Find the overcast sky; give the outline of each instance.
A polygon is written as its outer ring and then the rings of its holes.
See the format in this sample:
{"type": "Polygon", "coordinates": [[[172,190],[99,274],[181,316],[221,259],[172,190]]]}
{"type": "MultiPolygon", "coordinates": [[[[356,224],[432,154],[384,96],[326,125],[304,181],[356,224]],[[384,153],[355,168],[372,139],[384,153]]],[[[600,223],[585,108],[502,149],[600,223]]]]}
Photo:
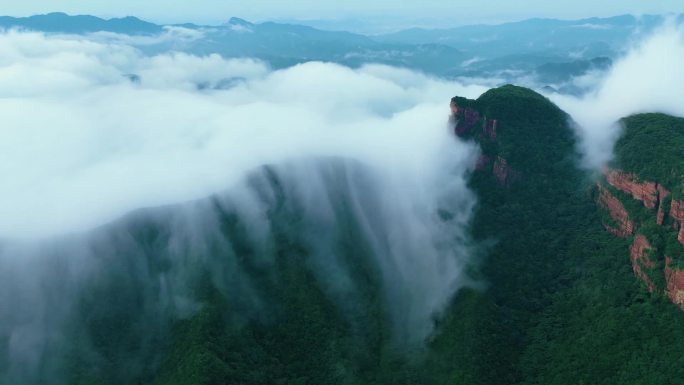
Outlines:
{"type": "Polygon", "coordinates": [[[106,17],[132,15],[160,23],[190,22],[216,24],[235,16],[257,21],[266,20],[297,20],[312,19],[358,21],[369,23],[391,21],[401,27],[429,24],[432,20],[441,26],[481,23],[493,23],[536,17],[574,18],[626,14],[684,12],[684,0],[469,0],[423,0],[419,1],[375,0],[351,0],[339,1],[317,0],[254,0],[246,1],[224,0],[197,0],[193,1],[165,0],[19,0],[5,0],[0,10],[0,14],[19,16],[59,11],[75,14],[91,14],[106,17]]]}

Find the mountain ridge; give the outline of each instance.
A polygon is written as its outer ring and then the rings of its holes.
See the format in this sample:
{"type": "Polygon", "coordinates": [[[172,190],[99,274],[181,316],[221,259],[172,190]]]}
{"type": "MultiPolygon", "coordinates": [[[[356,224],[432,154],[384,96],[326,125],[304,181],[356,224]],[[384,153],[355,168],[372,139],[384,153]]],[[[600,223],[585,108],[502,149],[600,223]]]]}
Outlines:
{"type": "MultiPolygon", "coordinates": [[[[508,85],[488,91],[475,100],[455,96],[451,101],[451,127],[461,138],[478,143],[486,160],[470,175],[469,186],[479,197],[470,228],[476,258],[468,262],[467,275],[480,284],[462,288],[431,321],[434,328],[418,347],[397,345],[394,315],[410,313],[411,281],[393,298],[382,287],[396,285],[401,275],[383,276],[384,242],[372,242],[364,228],[378,229],[387,193],[373,188],[376,178],[360,165],[337,160],[317,163],[313,170],[321,173],[322,196],[303,193],[287,166],[262,166],[247,178],[246,187],[253,201],[232,200],[219,194],[190,204],[141,210],[99,229],[82,249],[69,240],[37,248],[52,259],[35,259],[29,283],[4,268],[0,273],[9,290],[0,294],[0,305],[19,314],[0,314],[0,382],[28,384],[109,384],[132,383],[207,385],[235,381],[249,385],[341,383],[345,384],[464,385],[565,385],[569,383],[675,385],[684,375],[684,344],[680,335],[684,322],[681,311],[660,295],[651,295],[638,277],[649,268],[646,243],[638,242],[631,257],[628,242],[604,231],[591,180],[579,166],[576,138],[567,114],[545,97],[529,89],[508,85]],[[44,314],[63,317],[62,322],[32,325],[17,333],[7,327],[44,314]],[[33,333],[46,339],[37,356],[10,349],[31,345],[33,333]],[[30,295],[43,291],[52,300],[41,305],[30,295]],[[88,255],[96,259],[95,265],[86,264],[88,255]],[[59,302],[66,294],[72,294],[71,301],[59,302]],[[634,271],[631,261],[637,261],[641,270],[634,271]],[[329,214],[340,220],[330,223],[329,214]]],[[[454,232],[449,214],[437,212],[432,217],[454,232]]],[[[304,187],[311,187],[313,172],[307,172],[304,187]]]]}
{"type": "Polygon", "coordinates": [[[642,281],[650,293],[664,296],[684,310],[684,252],[684,164],[681,160],[681,150],[684,137],[684,119],[659,113],[636,114],[621,120],[625,130],[616,145],[616,157],[604,171],[604,177],[596,184],[606,198],[597,202],[608,213],[603,225],[615,235],[630,243],[629,253],[634,274],[642,281]],[[606,204],[609,199],[612,203],[606,204]]]}
{"type": "Polygon", "coordinates": [[[18,27],[41,30],[47,32],[68,32],[80,33],[104,31],[121,33],[144,34],[160,33],[163,27],[153,23],[147,22],[133,16],[128,16],[119,18],[103,19],[95,16],[87,15],[71,15],[61,12],[54,12],[46,14],[19,18],[7,16],[0,16],[0,26],[6,28],[14,28],[18,27]]]}
{"type": "MultiPolygon", "coordinates": [[[[453,368],[452,377],[469,384],[553,384],[584,383],[607,384],[621,383],[674,384],[683,376],[681,355],[684,351],[684,341],[676,337],[684,324],[680,310],[659,293],[649,294],[639,277],[651,265],[641,252],[649,247],[644,243],[636,243],[631,257],[629,243],[606,232],[602,224],[603,215],[596,205],[593,181],[579,165],[575,135],[566,114],[540,95],[528,90],[507,86],[489,91],[483,100],[451,99],[457,105],[456,132],[464,121],[468,128],[458,134],[481,145],[483,158],[470,183],[480,199],[471,231],[477,241],[495,240],[479,268],[490,287],[486,292],[471,293],[478,305],[474,306],[461,295],[455,301],[455,314],[480,314],[469,323],[491,325],[478,333],[497,336],[496,347],[499,357],[482,356],[483,361],[468,367],[453,368]],[[517,94],[524,102],[514,103],[517,94]],[[640,269],[635,268],[631,261],[638,261],[640,269]],[[486,373],[497,368],[498,373],[486,373]]],[[[455,321],[441,331],[459,337],[469,326],[455,321]]],[[[680,281],[679,274],[671,268],[665,271],[674,288],[680,281]]],[[[663,286],[666,278],[653,276],[653,284],[663,286]]],[[[455,346],[455,351],[467,354],[455,346]]]]}
{"type": "Polygon", "coordinates": [[[61,12],[20,18],[0,17],[0,29],[18,28],[53,33],[91,34],[100,31],[134,35],[151,35],[169,32],[171,28],[185,28],[197,31],[189,41],[160,39],[157,43],[132,44],[143,52],[154,54],[172,51],[179,51],[198,55],[219,54],[225,57],[252,57],[266,61],[277,69],[308,61],[330,61],[353,67],[357,67],[366,63],[378,63],[418,70],[433,75],[450,78],[467,77],[485,77],[501,79],[501,83],[513,82],[526,74],[539,88],[552,84],[554,88],[573,93],[583,93],[581,87],[569,85],[573,78],[592,71],[606,71],[634,37],[646,34],[664,19],[658,15],[638,19],[628,16],[603,19],[583,19],[577,28],[571,26],[578,21],[546,19],[541,23],[535,19],[495,25],[463,26],[454,29],[424,30],[404,30],[393,34],[371,35],[338,30],[328,30],[295,23],[285,23],[269,21],[254,23],[244,19],[232,18],[219,25],[200,25],[192,23],[170,24],[155,24],[133,17],[105,19],[87,15],[71,16],[61,12]],[[614,27],[596,29],[592,23],[613,23],[614,27]],[[553,42],[549,38],[549,31],[555,31],[553,42]],[[633,21],[623,25],[618,22],[624,19],[633,21]]]}

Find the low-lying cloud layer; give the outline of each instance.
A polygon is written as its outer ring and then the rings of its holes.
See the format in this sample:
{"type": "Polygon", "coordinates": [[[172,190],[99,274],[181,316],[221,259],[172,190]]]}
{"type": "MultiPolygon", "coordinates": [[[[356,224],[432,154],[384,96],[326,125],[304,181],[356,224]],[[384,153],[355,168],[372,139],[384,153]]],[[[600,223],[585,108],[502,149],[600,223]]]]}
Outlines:
{"type": "Polygon", "coordinates": [[[0,178],[6,182],[0,185],[0,237],[38,236],[83,230],[111,220],[132,209],[199,198],[227,188],[257,166],[303,156],[344,156],[385,165],[399,172],[416,172],[434,166],[435,146],[448,137],[443,129],[445,102],[455,94],[477,96],[484,88],[436,80],[416,73],[383,66],[368,66],[355,70],[332,64],[309,63],[274,72],[261,62],[247,59],[226,60],[216,55],[200,57],[177,53],[149,57],[124,44],[110,44],[74,37],[49,37],[36,33],[10,32],[0,35],[0,115],[4,118],[0,134],[0,178]]]}
{"type": "MultiPolygon", "coordinates": [[[[275,72],[259,61],[172,53],[148,57],[118,38],[57,36],[11,31],[0,35],[0,250],[0,308],[23,310],[0,314],[0,341],[7,341],[8,370],[3,380],[20,384],[51,377],[64,342],[66,326],[79,323],[77,309],[91,297],[119,291],[116,298],[138,298],[126,305],[139,323],[155,329],[163,314],[184,318],[198,306],[189,288],[192,266],[212,263],[213,282],[232,300],[245,303],[245,317],[259,310],[262,299],[241,269],[230,238],[223,231],[215,201],[201,200],[215,193],[250,231],[237,242],[253,242],[263,263],[268,269],[277,228],[290,225],[289,220],[271,221],[265,213],[279,205],[273,198],[283,190],[292,207],[296,207],[302,241],[310,254],[310,267],[327,294],[341,306],[358,306],[352,270],[334,234],[353,221],[358,224],[358,238],[367,243],[370,263],[377,266],[395,337],[400,343],[421,343],[432,329],[434,320],[457,289],[469,283],[464,270],[470,259],[466,228],[476,199],[466,186],[466,175],[478,154],[475,146],[452,137],[447,128],[448,101],[456,94],[477,97],[485,88],[434,79],[405,70],[374,64],[355,69],[315,61],[275,72]],[[140,230],[128,229],[129,221],[116,221],[133,210],[175,203],[170,213],[152,215],[145,226],[154,228],[160,239],[152,247],[139,240],[140,230]],[[264,166],[273,166],[280,179],[278,186],[254,190],[249,183],[266,186],[272,181],[264,166]],[[163,269],[150,268],[154,259],[166,261],[163,269]],[[92,230],[113,221],[115,225],[92,230]],[[331,166],[341,159],[344,167],[331,166]]],[[[111,312],[105,302],[100,310],[111,312]]]]}
{"type": "Polygon", "coordinates": [[[583,81],[597,83],[594,91],[580,98],[557,94],[549,96],[553,101],[570,114],[578,124],[578,133],[580,137],[585,158],[585,165],[589,168],[598,168],[611,159],[613,146],[621,131],[618,120],[632,114],[646,112],[661,112],[684,117],[684,67],[680,64],[684,56],[684,26],[670,22],[659,29],[651,36],[635,45],[626,55],[617,61],[609,72],[602,79],[588,78],[583,81]]]}
{"type": "MultiPolygon", "coordinates": [[[[57,36],[11,31],[0,34],[0,242],[0,308],[21,311],[0,313],[0,341],[6,341],[10,359],[6,380],[16,384],[36,377],[63,344],[63,326],[88,285],[113,283],[145,293],[135,312],[143,324],[165,312],[182,318],[196,306],[187,286],[188,266],[201,262],[216,263],[214,282],[227,295],[240,296],[250,311],[258,311],[261,300],[241,273],[229,239],[223,239],[213,200],[175,206],[175,213],[149,220],[168,238],[159,247],[170,261],[167,271],[150,270],[147,251],[121,222],[89,239],[90,231],[136,209],[191,201],[218,194],[244,221],[255,244],[268,245],[278,224],[270,223],[264,212],[272,208],[276,188],[262,188],[260,198],[246,180],[267,187],[272,177],[262,166],[271,165],[280,179],[279,186],[301,214],[302,238],[312,255],[310,263],[327,294],[343,307],[357,304],[352,272],[335,249],[340,205],[345,205],[380,271],[396,339],[419,343],[431,330],[433,320],[458,288],[468,284],[464,266],[470,261],[466,229],[475,200],[464,180],[478,149],[449,135],[446,125],[447,102],[454,94],[475,98],[486,88],[435,79],[410,71],[373,64],[354,69],[328,63],[311,62],[275,72],[261,61],[171,53],[148,57],[129,44],[145,44],[119,35],[57,36]],[[210,250],[218,243],[225,251],[217,258],[210,250]],[[331,166],[342,158],[344,167],[331,166]],[[65,237],[74,232],[87,235],[65,237]]],[[[616,64],[594,92],[580,99],[556,94],[550,97],[577,120],[587,167],[598,167],[609,159],[619,129],[613,122],[631,113],[657,111],[684,115],[684,68],[676,64],[684,57],[683,29],[669,25],[633,49],[616,64]]],[[[180,28],[151,39],[198,39],[180,28]]],[[[266,249],[259,258],[272,257],[266,249]]]]}

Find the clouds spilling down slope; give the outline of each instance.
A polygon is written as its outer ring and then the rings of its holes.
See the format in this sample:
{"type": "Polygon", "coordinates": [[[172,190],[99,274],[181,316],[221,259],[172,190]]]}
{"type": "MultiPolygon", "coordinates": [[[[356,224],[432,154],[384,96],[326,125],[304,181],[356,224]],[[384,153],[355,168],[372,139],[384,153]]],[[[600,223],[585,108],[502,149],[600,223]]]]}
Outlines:
{"type": "Polygon", "coordinates": [[[684,117],[684,67],[678,64],[684,57],[684,25],[670,22],[656,30],[652,35],[636,44],[625,56],[618,60],[609,72],[598,79],[584,79],[588,82],[598,82],[596,90],[580,98],[557,94],[550,95],[551,99],[570,114],[578,124],[578,133],[582,142],[586,166],[592,168],[600,166],[612,158],[612,148],[621,131],[617,120],[632,114],[642,112],[661,112],[684,117]]]}
{"type": "MultiPolygon", "coordinates": [[[[330,298],[347,304],[354,290],[351,267],[340,263],[339,245],[362,239],[382,278],[384,295],[397,339],[420,343],[432,328],[433,319],[457,289],[468,283],[463,274],[469,259],[465,232],[475,200],[464,180],[477,155],[476,147],[452,137],[446,127],[447,102],[454,93],[476,97],[483,89],[439,80],[405,70],[372,64],[354,70],[334,64],[312,62],[277,71],[256,60],[227,60],[215,55],[200,57],[181,53],[146,56],[125,43],[11,31],[0,35],[0,179],[0,293],[0,307],[18,311],[0,315],[0,343],[6,343],[9,356],[0,358],[13,382],[49,375],[65,339],[73,338],[80,322],[78,309],[92,305],[107,315],[120,310],[129,325],[157,325],[163,313],[181,317],[196,310],[188,281],[193,267],[213,260],[221,266],[212,270],[217,285],[231,301],[249,302],[249,311],[256,311],[262,298],[251,294],[254,283],[238,267],[239,242],[247,242],[261,259],[247,262],[260,266],[278,244],[297,226],[297,245],[312,255],[310,265],[330,298]],[[225,227],[233,214],[249,234],[233,239],[225,227]],[[169,206],[123,218],[130,211],[163,205],[169,206]],[[292,209],[288,215],[276,221],[278,211],[292,209]],[[215,193],[218,201],[203,199],[215,193]],[[341,230],[358,223],[347,234],[341,230]]],[[[164,338],[142,326],[127,337],[164,338]]]]}
{"type": "MultiPolygon", "coordinates": [[[[454,94],[478,95],[483,89],[437,80],[407,71],[381,66],[366,66],[355,71],[338,65],[313,62],[274,72],[260,62],[251,60],[226,60],[216,56],[197,57],[184,54],[142,56],[134,49],[124,44],[106,44],[75,38],[46,37],[37,33],[8,33],[0,35],[0,112],[4,122],[0,131],[3,158],[0,174],[5,182],[0,188],[0,234],[6,236],[50,234],[85,229],[110,220],[132,209],[198,198],[225,188],[256,167],[294,157],[317,156],[340,156],[356,158],[397,173],[422,174],[439,166],[438,148],[447,138],[444,123],[444,101],[454,94]]],[[[461,154],[468,148],[456,142],[451,149],[461,154]]]]}

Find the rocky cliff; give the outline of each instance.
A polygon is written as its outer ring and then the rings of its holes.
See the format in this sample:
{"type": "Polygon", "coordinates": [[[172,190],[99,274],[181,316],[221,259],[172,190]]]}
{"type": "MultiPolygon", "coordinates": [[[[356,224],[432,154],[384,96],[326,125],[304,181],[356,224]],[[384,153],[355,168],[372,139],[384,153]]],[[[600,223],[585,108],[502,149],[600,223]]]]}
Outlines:
{"type": "Polygon", "coordinates": [[[521,177],[521,172],[510,165],[505,155],[498,149],[497,136],[498,119],[490,118],[483,112],[484,107],[478,100],[474,101],[459,97],[454,97],[449,104],[451,113],[449,121],[453,129],[454,134],[460,137],[474,139],[482,145],[483,152],[477,161],[476,170],[485,171],[493,175],[498,185],[503,187],[509,186],[521,177]]]}
{"type": "Polygon", "coordinates": [[[658,204],[659,198],[659,187],[657,183],[648,181],[642,182],[638,182],[636,175],[617,170],[606,169],[604,173],[608,183],[617,188],[630,195],[635,199],[643,202],[644,206],[652,209],[658,204]]]}
{"type": "Polygon", "coordinates": [[[684,218],[684,205],[671,208],[671,201],[680,199],[678,185],[662,178],[647,178],[635,169],[614,164],[596,187],[576,157],[576,137],[568,116],[542,96],[518,87],[507,86],[486,92],[476,100],[454,98],[450,106],[453,132],[464,140],[473,141],[481,148],[481,155],[468,183],[478,198],[471,229],[474,242],[487,248],[472,271],[486,283],[487,289],[458,296],[454,302],[454,316],[441,330],[453,337],[444,344],[458,353],[439,358],[444,366],[455,367],[441,383],[478,384],[522,384],[621,383],[666,384],[673,378],[684,378],[684,368],[679,361],[684,355],[684,341],[677,336],[684,325],[684,315],[666,299],[678,302],[684,295],[678,288],[682,279],[677,251],[684,248],[677,240],[679,217],[684,218]],[[666,268],[665,256],[672,258],[666,268]]]}
{"type": "Polygon", "coordinates": [[[684,311],[684,270],[671,268],[672,262],[672,258],[666,256],[665,275],[667,288],[666,293],[669,299],[674,303],[680,306],[684,311]]]}
{"type": "Polygon", "coordinates": [[[618,237],[625,238],[633,234],[634,226],[623,204],[606,188],[602,184],[598,184],[599,193],[598,202],[602,207],[606,209],[610,217],[614,221],[615,226],[604,220],[603,225],[609,232],[618,237]]]}
{"type": "Polygon", "coordinates": [[[625,133],[616,145],[616,158],[611,165],[603,170],[603,177],[597,184],[597,202],[605,214],[603,222],[605,228],[615,236],[628,239],[631,243],[629,251],[633,272],[646,286],[649,292],[660,293],[684,309],[684,240],[684,176],[679,157],[668,158],[668,154],[679,154],[681,142],[677,141],[684,136],[684,120],[659,114],[644,114],[624,119],[625,133]]]}
{"type": "Polygon", "coordinates": [[[630,248],[630,257],[634,274],[642,280],[646,285],[649,292],[654,292],[655,287],[648,275],[643,269],[652,269],[655,267],[655,263],[648,257],[653,248],[646,237],[639,233],[634,239],[632,246],[630,248]]]}
{"type": "Polygon", "coordinates": [[[613,235],[623,238],[628,238],[642,227],[648,229],[649,235],[639,233],[633,237],[630,253],[630,257],[634,274],[643,281],[649,292],[660,292],[667,296],[672,302],[679,305],[684,309],[684,269],[676,267],[673,257],[669,255],[672,251],[672,246],[666,248],[667,240],[677,240],[679,251],[684,251],[684,202],[672,198],[670,190],[655,181],[641,180],[634,174],[618,169],[605,169],[603,182],[599,182],[597,203],[606,211],[613,223],[608,223],[604,219],[604,227],[613,235]],[[616,195],[620,195],[623,200],[628,199],[638,202],[644,207],[642,211],[631,205],[634,212],[632,216],[624,206],[630,206],[628,201],[623,203],[616,195]],[[654,247],[648,238],[657,239],[665,238],[665,242],[659,247],[654,247]],[[664,268],[656,269],[658,260],[665,261],[664,268]],[[664,282],[664,287],[659,287],[655,282],[664,282]],[[649,258],[650,253],[654,259],[649,258]],[[638,223],[634,223],[638,217],[638,223]]]}
{"type": "MultiPolygon", "coordinates": [[[[646,178],[643,170],[634,167],[620,168],[619,163],[634,164],[623,159],[640,154],[633,149],[624,152],[615,164],[604,169],[601,181],[597,183],[596,201],[604,213],[602,220],[604,228],[614,236],[625,239],[634,275],[643,282],[650,293],[662,293],[673,302],[684,307],[684,192],[678,180],[684,181],[684,167],[679,178],[662,178],[662,174],[654,173],[652,179],[646,178]]],[[[521,180],[529,184],[534,180],[543,182],[549,174],[544,168],[551,163],[552,151],[543,156],[539,154],[547,144],[536,143],[536,149],[530,149],[529,137],[548,138],[537,131],[526,134],[521,132],[512,133],[506,129],[511,122],[524,123],[521,111],[528,113],[531,105],[542,101],[529,94],[525,95],[517,87],[507,86],[502,89],[528,99],[525,109],[520,109],[511,101],[507,102],[501,98],[490,101],[487,94],[476,100],[454,97],[450,103],[450,120],[455,134],[462,138],[474,140],[480,144],[482,153],[476,165],[476,171],[488,176],[497,186],[510,188],[521,180]]],[[[628,129],[626,136],[634,141],[628,129]]],[[[658,153],[651,153],[652,157],[657,157],[658,153]]],[[[653,167],[660,166],[655,161],[653,167]]]]}
{"type": "Polygon", "coordinates": [[[680,243],[684,245],[684,202],[676,199],[672,199],[670,209],[670,217],[673,219],[672,226],[674,229],[678,230],[678,234],[677,239],[680,243]]]}

